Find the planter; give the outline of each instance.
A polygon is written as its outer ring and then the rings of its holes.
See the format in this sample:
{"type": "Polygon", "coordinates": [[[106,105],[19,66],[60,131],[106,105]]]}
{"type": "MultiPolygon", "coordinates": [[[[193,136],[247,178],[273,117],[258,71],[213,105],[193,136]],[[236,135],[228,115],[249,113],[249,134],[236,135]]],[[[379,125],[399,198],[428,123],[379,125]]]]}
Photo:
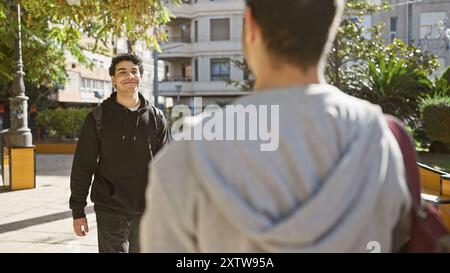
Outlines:
{"type": "Polygon", "coordinates": [[[76,149],[77,141],[63,141],[59,142],[42,142],[36,143],[36,153],[39,154],[74,154],[76,149]]]}

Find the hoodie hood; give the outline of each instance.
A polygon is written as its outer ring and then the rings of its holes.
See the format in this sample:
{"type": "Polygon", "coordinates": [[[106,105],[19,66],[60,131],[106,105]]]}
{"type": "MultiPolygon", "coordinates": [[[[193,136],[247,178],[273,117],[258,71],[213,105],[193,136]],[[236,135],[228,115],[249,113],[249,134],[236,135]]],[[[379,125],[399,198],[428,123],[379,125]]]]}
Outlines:
{"type": "Polygon", "coordinates": [[[376,233],[381,229],[393,230],[408,194],[404,178],[404,172],[399,148],[389,130],[379,107],[346,95],[334,87],[325,85],[312,85],[279,90],[268,90],[238,100],[235,104],[245,106],[275,104],[280,106],[280,136],[278,149],[271,152],[261,152],[259,141],[195,141],[190,144],[192,162],[196,178],[217,209],[244,237],[263,251],[304,252],[356,250],[366,252],[366,245],[372,240],[379,241],[384,250],[390,250],[392,237],[376,233]]]}
{"type": "MultiPolygon", "coordinates": [[[[117,92],[113,92],[108,99],[103,102],[103,106],[104,106],[111,110],[115,111],[119,111],[123,112],[124,116],[124,120],[122,128],[122,140],[125,140],[128,123],[128,116],[131,111],[126,107],[120,104],[116,101],[117,97],[117,92]]],[[[140,105],[137,110],[136,120],[132,126],[134,126],[133,142],[136,140],[136,135],[139,125],[141,118],[148,119],[148,115],[142,115],[151,109],[149,103],[139,91],[138,94],[139,98],[140,102],[140,105]]],[[[148,120],[145,121],[148,122],[148,120]]]]}
{"type": "MultiPolygon", "coordinates": [[[[113,92],[108,99],[106,99],[103,103],[104,106],[107,107],[112,110],[119,111],[124,111],[124,109],[128,109],[128,108],[116,102],[117,96],[117,92],[113,92]]],[[[140,105],[137,111],[141,114],[149,110],[150,108],[150,104],[140,92],[138,92],[139,99],[140,101],[140,105]]]]}

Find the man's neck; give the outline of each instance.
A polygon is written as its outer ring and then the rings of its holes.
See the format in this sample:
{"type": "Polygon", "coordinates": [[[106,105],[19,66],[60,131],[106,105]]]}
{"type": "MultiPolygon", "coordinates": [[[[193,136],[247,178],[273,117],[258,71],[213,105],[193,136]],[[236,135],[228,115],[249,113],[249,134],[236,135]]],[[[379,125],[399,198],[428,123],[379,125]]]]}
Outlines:
{"type": "Polygon", "coordinates": [[[117,93],[116,102],[127,108],[132,108],[136,106],[140,103],[138,92],[130,93],[123,92],[117,91],[117,93]]]}
{"type": "Polygon", "coordinates": [[[323,75],[316,66],[305,71],[301,69],[296,66],[288,64],[284,64],[276,67],[267,67],[267,69],[262,70],[256,80],[255,85],[255,90],[259,91],[260,90],[282,88],[293,86],[301,85],[314,84],[325,83],[323,75]]]}

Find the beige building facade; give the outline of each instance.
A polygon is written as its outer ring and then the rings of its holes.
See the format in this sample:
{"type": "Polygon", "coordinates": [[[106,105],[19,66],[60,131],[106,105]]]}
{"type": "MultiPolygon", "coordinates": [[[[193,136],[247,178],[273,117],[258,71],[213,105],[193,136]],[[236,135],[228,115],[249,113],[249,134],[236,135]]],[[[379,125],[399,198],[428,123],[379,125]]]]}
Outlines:
{"type": "Polygon", "coordinates": [[[382,21],[385,25],[384,39],[389,42],[396,38],[417,46],[421,49],[428,51],[436,55],[441,66],[436,75],[440,74],[446,67],[450,65],[450,0],[389,0],[388,2],[393,6],[392,10],[377,13],[372,16],[372,23],[376,24],[382,21]]]}
{"type": "Polygon", "coordinates": [[[231,81],[244,81],[248,76],[245,72],[235,66],[233,60],[243,61],[242,35],[244,20],[244,0],[222,0],[218,1],[206,0],[185,0],[180,6],[174,6],[169,4],[169,8],[176,17],[166,28],[168,36],[168,41],[162,45],[162,52],[157,58],[163,62],[163,74],[159,84],[159,94],[166,99],[171,100],[174,105],[183,104],[192,107],[195,97],[202,97],[203,105],[228,102],[239,96],[249,94],[230,84],[231,81]]]}

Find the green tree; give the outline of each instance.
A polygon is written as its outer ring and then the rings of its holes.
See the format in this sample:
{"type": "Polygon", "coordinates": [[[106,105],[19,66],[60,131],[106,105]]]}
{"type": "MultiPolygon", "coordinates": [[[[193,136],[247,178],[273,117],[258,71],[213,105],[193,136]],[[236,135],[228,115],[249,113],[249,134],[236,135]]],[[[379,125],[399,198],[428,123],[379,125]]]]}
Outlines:
{"type": "Polygon", "coordinates": [[[253,91],[255,83],[255,80],[253,76],[252,77],[252,72],[248,64],[245,60],[243,61],[236,59],[232,59],[231,62],[234,66],[241,70],[247,75],[248,75],[248,79],[247,79],[243,81],[229,81],[228,84],[230,85],[238,88],[242,91],[253,91]]]}
{"type": "MultiPolygon", "coordinates": [[[[20,0],[22,11],[21,23],[22,27],[22,46],[25,75],[24,79],[26,83],[34,85],[37,90],[53,88],[56,84],[65,82],[66,78],[65,56],[67,52],[74,56],[79,62],[89,67],[93,65],[86,57],[83,51],[87,50],[95,52],[112,54],[110,48],[114,37],[126,37],[131,41],[142,41],[148,49],[155,47],[159,49],[158,42],[166,38],[164,33],[158,26],[166,24],[170,19],[170,14],[164,0],[101,0],[81,0],[77,1],[55,0],[20,0]],[[85,42],[87,37],[89,42],[85,42]]],[[[17,0],[0,1],[0,66],[0,92],[4,94],[10,90],[13,72],[14,52],[14,39],[17,29],[17,15],[12,3],[17,0]]],[[[172,0],[173,3],[180,3],[180,0],[172,0]]]]}
{"type": "Polygon", "coordinates": [[[379,56],[372,60],[369,60],[367,66],[361,66],[357,76],[359,83],[358,88],[358,97],[365,99],[381,106],[384,112],[391,114],[411,124],[416,121],[411,119],[419,116],[419,104],[420,98],[432,88],[432,82],[428,79],[428,75],[426,71],[412,66],[405,60],[384,59],[384,56],[379,56]]]}
{"type": "Polygon", "coordinates": [[[78,136],[81,129],[81,127],[86,116],[90,110],[86,108],[79,109],[73,108],[69,108],[67,109],[49,109],[39,112],[36,118],[36,125],[45,127],[49,132],[49,136],[61,138],[65,137],[70,139],[78,136]]]}
{"type": "Polygon", "coordinates": [[[429,148],[430,152],[450,152],[450,97],[442,94],[436,94],[427,96],[421,100],[420,105],[423,122],[423,128],[427,135],[431,143],[429,148]]]}
{"type": "Polygon", "coordinates": [[[448,66],[441,76],[441,78],[446,80],[446,81],[450,83],[450,66],[448,66]]]}
{"type": "Polygon", "coordinates": [[[419,113],[418,104],[418,99],[430,91],[431,83],[425,79],[438,67],[436,57],[432,54],[423,51],[412,45],[407,44],[397,38],[391,43],[384,42],[382,38],[383,24],[367,28],[362,27],[362,20],[364,15],[389,9],[389,5],[385,3],[378,5],[369,4],[362,0],[348,0],[346,6],[345,14],[339,29],[330,54],[328,55],[325,73],[328,82],[338,87],[343,91],[351,95],[365,99],[382,106],[383,110],[400,118],[414,128],[418,126],[419,113]]]}
{"type": "Polygon", "coordinates": [[[446,68],[446,70],[440,76],[435,79],[432,90],[432,94],[438,96],[450,96],[450,66],[446,68]]]}

